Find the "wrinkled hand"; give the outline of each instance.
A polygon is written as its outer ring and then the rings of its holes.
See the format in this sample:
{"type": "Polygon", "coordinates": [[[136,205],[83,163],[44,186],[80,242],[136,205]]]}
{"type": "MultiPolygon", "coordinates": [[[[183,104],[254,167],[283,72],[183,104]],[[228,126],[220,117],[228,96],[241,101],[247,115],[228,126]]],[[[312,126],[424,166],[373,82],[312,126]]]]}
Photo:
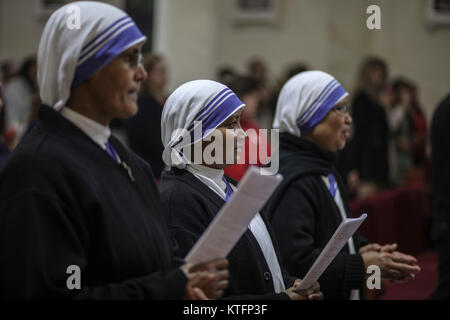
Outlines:
{"type": "Polygon", "coordinates": [[[362,254],[366,252],[370,251],[387,252],[392,253],[396,250],[398,246],[397,243],[383,245],[383,246],[377,243],[372,243],[362,247],[359,249],[359,253],[362,254]]]}
{"type": "Polygon", "coordinates": [[[320,286],[318,282],[317,281],[309,288],[305,290],[302,290],[298,292],[294,292],[293,290],[298,287],[301,283],[302,279],[297,279],[293,285],[292,287],[288,288],[285,292],[289,297],[292,300],[323,300],[323,294],[320,290],[320,286]]]}
{"type": "Polygon", "coordinates": [[[376,243],[373,243],[369,244],[360,248],[359,250],[359,254],[361,254],[361,255],[366,252],[371,251],[375,251],[379,252],[382,247],[380,244],[376,243]]]}
{"type": "Polygon", "coordinates": [[[404,282],[411,278],[415,278],[415,273],[422,271],[417,264],[417,259],[413,257],[394,250],[398,247],[396,244],[381,246],[377,244],[373,244],[361,248],[360,253],[363,259],[366,269],[371,265],[376,265],[380,267],[382,277],[393,282],[404,282]],[[378,247],[378,252],[374,249],[378,247]],[[373,248],[374,250],[368,250],[373,248]]]}
{"type": "Polygon", "coordinates": [[[392,243],[394,244],[388,244],[381,246],[380,251],[383,252],[387,252],[394,253],[398,246],[397,243],[392,243]]]}
{"type": "Polygon", "coordinates": [[[192,287],[191,285],[187,285],[186,288],[185,297],[184,295],[184,300],[210,300],[201,289],[196,287],[192,287]]]}
{"type": "Polygon", "coordinates": [[[186,286],[185,299],[193,299],[197,300],[214,299],[220,298],[224,294],[224,290],[228,287],[228,280],[229,274],[228,269],[228,261],[225,259],[219,259],[193,266],[188,263],[179,268],[184,272],[188,279],[188,282],[186,286]]]}

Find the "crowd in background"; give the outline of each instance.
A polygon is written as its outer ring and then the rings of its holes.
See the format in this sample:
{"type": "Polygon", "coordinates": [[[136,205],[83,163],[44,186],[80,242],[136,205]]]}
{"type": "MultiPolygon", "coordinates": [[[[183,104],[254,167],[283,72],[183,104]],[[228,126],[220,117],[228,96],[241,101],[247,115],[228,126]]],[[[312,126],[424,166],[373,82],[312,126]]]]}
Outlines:
{"type": "MultiPolygon", "coordinates": [[[[419,89],[413,81],[404,76],[391,78],[387,64],[383,59],[376,57],[368,57],[361,66],[351,98],[353,125],[353,137],[347,147],[341,152],[340,170],[344,177],[351,198],[361,198],[373,195],[384,189],[403,185],[414,182],[427,183],[429,176],[429,162],[427,153],[428,135],[428,127],[419,98],[419,89]]],[[[158,180],[164,167],[161,157],[162,152],[160,116],[168,93],[166,88],[168,81],[168,63],[163,56],[147,54],[144,63],[148,76],[139,98],[139,113],[128,120],[112,124],[113,130],[131,149],[152,165],[154,175],[158,180]]],[[[268,64],[258,56],[249,59],[246,73],[239,73],[231,66],[223,67],[218,71],[216,80],[230,87],[247,106],[242,116],[241,124],[244,130],[251,129],[271,129],[278,95],[285,82],[298,73],[315,68],[304,62],[292,63],[278,79],[271,78],[268,64]]],[[[1,63],[1,96],[4,104],[0,119],[2,163],[8,152],[12,150],[36,118],[37,110],[40,103],[36,81],[37,70],[35,57],[31,56],[26,58],[19,69],[13,60],[6,60],[1,63]]],[[[238,181],[243,175],[249,164],[244,163],[227,169],[227,174],[238,181]]],[[[265,143],[266,155],[270,156],[270,144],[262,138],[246,142],[246,151],[251,143],[258,144],[265,143]]],[[[258,165],[263,165],[267,159],[258,159],[258,165]]]]}

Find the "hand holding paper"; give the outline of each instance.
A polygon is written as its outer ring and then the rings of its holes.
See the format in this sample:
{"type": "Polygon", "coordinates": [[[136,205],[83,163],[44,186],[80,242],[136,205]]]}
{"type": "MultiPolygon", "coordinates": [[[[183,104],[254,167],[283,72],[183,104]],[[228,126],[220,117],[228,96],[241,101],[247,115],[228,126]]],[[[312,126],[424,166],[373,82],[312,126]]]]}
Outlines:
{"type": "Polygon", "coordinates": [[[317,281],[322,274],[354,233],[365,219],[368,215],[364,213],[358,218],[346,218],[339,226],[314,263],[299,286],[294,289],[296,292],[307,289],[316,281],[317,281]]]}

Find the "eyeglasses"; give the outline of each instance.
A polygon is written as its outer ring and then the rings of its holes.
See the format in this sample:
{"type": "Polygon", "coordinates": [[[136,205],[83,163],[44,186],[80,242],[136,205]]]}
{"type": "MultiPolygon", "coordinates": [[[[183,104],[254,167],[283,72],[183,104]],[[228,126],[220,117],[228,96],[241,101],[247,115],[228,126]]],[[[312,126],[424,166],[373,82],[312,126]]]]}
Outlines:
{"type": "Polygon", "coordinates": [[[136,69],[141,66],[143,65],[143,57],[142,53],[137,50],[130,52],[126,52],[122,54],[122,57],[126,63],[127,62],[130,66],[131,68],[136,69]]]}
{"type": "Polygon", "coordinates": [[[350,114],[352,110],[351,111],[351,106],[348,104],[343,104],[345,105],[340,105],[336,106],[331,109],[333,111],[337,111],[341,114],[343,115],[350,114]]]}

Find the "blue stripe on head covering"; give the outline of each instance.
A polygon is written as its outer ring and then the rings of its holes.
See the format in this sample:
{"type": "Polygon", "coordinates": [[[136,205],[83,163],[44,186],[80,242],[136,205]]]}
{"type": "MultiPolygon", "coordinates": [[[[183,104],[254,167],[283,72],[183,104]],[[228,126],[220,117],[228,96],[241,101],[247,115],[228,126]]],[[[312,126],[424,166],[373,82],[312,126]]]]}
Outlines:
{"type": "Polygon", "coordinates": [[[331,109],[335,106],[337,102],[346,92],[344,88],[340,84],[332,91],[331,91],[325,99],[315,111],[311,118],[305,123],[299,125],[299,128],[302,134],[306,133],[312,130],[316,125],[322,121],[331,109]]]}
{"type": "MultiPolygon", "coordinates": [[[[87,49],[90,49],[88,48],[101,37],[115,26],[121,22],[125,20],[130,20],[132,19],[128,16],[124,16],[113,23],[102,32],[95,37],[82,48],[81,54],[85,54],[87,49]]],[[[79,60],[83,59],[82,58],[82,56],[81,56],[79,60]]]]}
{"type": "Polygon", "coordinates": [[[226,93],[230,93],[232,91],[228,88],[226,88],[221,91],[201,110],[199,112],[196,116],[195,118],[200,120],[217,105],[218,102],[221,101],[226,94],[226,93]]]}
{"type": "MultiPolygon", "coordinates": [[[[130,26],[125,29],[118,34],[109,39],[106,43],[102,43],[99,49],[97,45],[95,45],[98,51],[83,62],[77,66],[71,87],[73,88],[79,85],[88,79],[107,64],[113,60],[117,56],[132,45],[141,39],[144,40],[144,36],[135,24],[131,21],[126,21],[124,24],[130,23],[130,26]]],[[[123,26],[121,24],[111,32],[115,32],[119,28],[123,26]]],[[[108,29],[112,27],[111,25],[108,29]]]]}
{"type": "Polygon", "coordinates": [[[128,19],[120,19],[115,23],[106,29],[100,36],[105,35],[102,37],[97,37],[92,41],[91,41],[89,45],[85,46],[82,51],[78,61],[80,63],[84,62],[83,59],[88,56],[93,52],[101,47],[105,42],[109,41],[112,36],[114,36],[114,33],[126,26],[131,26],[135,23],[128,17],[124,17],[128,19]],[[118,22],[122,22],[116,26],[115,26],[118,22]]]}
{"type": "Polygon", "coordinates": [[[324,99],[326,99],[330,92],[334,89],[339,85],[338,80],[334,79],[328,83],[324,88],[319,95],[314,101],[306,110],[299,121],[300,125],[308,121],[317,110],[317,106],[321,104],[322,103],[324,99]]]}
{"type": "MultiPolygon", "coordinates": [[[[229,88],[225,88],[213,97],[213,99],[207,103],[207,105],[198,112],[194,119],[194,121],[198,121],[205,117],[208,113],[209,112],[214,109],[217,105],[225,96],[227,92],[232,92],[229,88]],[[217,99],[221,98],[219,101],[217,99]]],[[[193,126],[194,126],[194,122],[188,127],[188,131],[192,130],[193,126]]]]}
{"type": "MultiPolygon", "coordinates": [[[[220,99],[216,99],[215,103],[209,107],[210,113],[204,113],[193,121],[201,121],[202,129],[202,139],[211,131],[215,129],[228,118],[237,111],[241,107],[245,104],[229,89],[220,99]]],[[[194,135],[194,131],[191,131],[191,138],[195,139],[194,135]]],[[[223,94],[225,91],[221,91],[215,98],[223,94]]],[[[193,128],[193,125],[189,126],[193,128]]]]}

